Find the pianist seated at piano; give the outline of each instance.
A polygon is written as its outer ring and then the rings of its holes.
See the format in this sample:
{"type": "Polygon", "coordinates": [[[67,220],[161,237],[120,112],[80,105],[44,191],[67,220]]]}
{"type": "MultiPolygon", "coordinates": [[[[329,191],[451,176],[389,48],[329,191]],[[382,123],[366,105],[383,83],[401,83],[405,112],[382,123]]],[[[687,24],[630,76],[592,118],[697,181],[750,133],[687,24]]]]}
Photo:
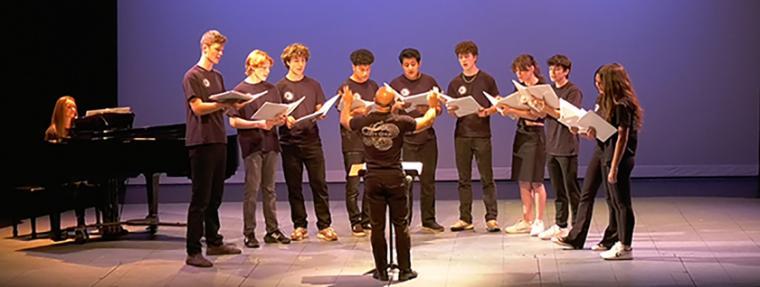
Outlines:
{"type": "Polygon", "coordinates": [[[56,102],[51,119],[51,123],[45,132],[44,139],[49,142],[59,142],[63,139],[69,137],[69,132],[72,126],[72,122],[78,115],[76,102],[72,96],[62,96],[56,102]]]}
{"type": "MultiPolygon", "coordinates": [[[[73,125],[74,120],[78,117],[77,105],[73,97],[69,96],[62,96],[56,102],[51,119],[51,123],[45,132],[44,136],[44,140],[50,143],[55,144],[61,143],[65,139],[70,137],[70,131],[73,125]]],[[[54,240],[66,238],[60,234],[54,234],[60,232],[60,217],[56,213],[51,219],[51,229],[54,233],[52,236],[54,240]]],[[[78,228],[84,228],[85,224],[85,215],[84,208],[77,206],[75,212],[78,228]]],[[[81,187],[88,187],[95,186],[85,180],[64,183],[63,186],[69,187],[75,190],[81,187]]],[[[82,238],[76,238],[79,240],[82,238]]]]}

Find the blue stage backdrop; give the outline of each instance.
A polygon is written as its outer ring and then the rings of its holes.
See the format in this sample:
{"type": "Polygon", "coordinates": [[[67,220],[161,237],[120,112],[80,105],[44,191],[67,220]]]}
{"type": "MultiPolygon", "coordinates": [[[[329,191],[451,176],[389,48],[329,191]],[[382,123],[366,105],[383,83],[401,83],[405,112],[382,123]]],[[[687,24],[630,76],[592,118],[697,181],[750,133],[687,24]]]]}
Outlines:
{"type": "MultiPolygon", "coordinates": [[[[351,74],[350,51],[360,48],[370,49],[377,57],[370,77],[382,85],[402,73],[397,56],[404,47],[414,47],[422,51],[422,69],[445,87],[460,71],[453,49],[460,40],[474,40],[480,48],[478,66],[495,77],[502,94],[511,93],[514,75],[510,69],[511,60],[521,53],[530,53],[540,61],[542,71],[548,79],[546,60],[556,52],[569,56],[574,64],[570,79],[584,91],[583,106],[590,109],[596,96],[592,75],[596,68],[605,63],[620,62],[627,68],[645,111],[644,128],[641,132],[635,176],[730,176],[757,175],[760,92],[760,17],[760,2],[756,1],[386,1],[243,1],[132,0],[118,2],[118,105],[133,107],[137,126],[180,123],[185,121],[185,105],[181,82],[184,72],[199,59],[199,37],[208,29],[218,29],[229,38],[222,61],[216,68],[223,72],[228,90],[244,79],[244,58],[253,49],[265,50],[276,59],[269,81],[277,82],[287,71],[278,58],[283,48],[294,41],[308,45],[312,54],[306,73],[320,81],[328,96],[334,94],[340,82],[351,74]]],[[[513,120],[496,116],[492,118],[495,176],[499,179],[508,179],[515,125],[513,120]]],[[[341,181],[343,176],[337,113],[332,112],[320,125],[330,181],[341,181]]],[[[453,141],[454,119],[445,114],[434,124],[438,134],[439,156],[438,178],[444,180],[456,179],[453,141]]],[[[593,147],[591,142],[583,141],[580,159],[581,175],[593,147]]],[[[243,179],[240,171],[234,180],[243,179]]]]}

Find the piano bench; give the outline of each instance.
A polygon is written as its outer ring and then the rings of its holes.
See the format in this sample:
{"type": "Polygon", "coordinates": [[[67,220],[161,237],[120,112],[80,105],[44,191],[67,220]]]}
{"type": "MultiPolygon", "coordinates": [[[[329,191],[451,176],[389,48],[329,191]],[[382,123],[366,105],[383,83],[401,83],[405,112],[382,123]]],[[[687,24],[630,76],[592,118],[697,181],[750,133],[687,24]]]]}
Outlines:
{"type": "MultiPolygon", "coordinates": [[[[40,186],[21,186],[15,188],[17,192],[28,193],[33,193],[45,191],[45,188],[40,186]]],[[[31,239],[37,239],[36,224],[36,215],[31,215],[29,218],[31,225],[31,239]]],[[[18,237],[18,228],[19,220],[15,214],[11,216],[11,220],[13,225],[12,235],[14,238],[18,237]]]]}

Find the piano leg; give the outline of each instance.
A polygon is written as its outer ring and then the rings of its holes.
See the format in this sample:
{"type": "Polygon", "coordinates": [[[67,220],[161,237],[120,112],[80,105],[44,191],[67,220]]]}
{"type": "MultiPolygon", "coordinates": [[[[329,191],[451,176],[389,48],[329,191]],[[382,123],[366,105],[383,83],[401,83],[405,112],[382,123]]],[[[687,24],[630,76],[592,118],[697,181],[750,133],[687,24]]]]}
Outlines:
{"type": "Polygon", "coordinates": [[[126,234],[126,230],[121,226],[119,210],[119,193],[121,192],[120,179],[116,178],[108,178],[104,185],[103,200],[102,204],[103,224],[101,230],[102,237],[117,237],[126,234]]]}
{"type": "Polygon", "coordinates": [[[147,229],[150,234],[155,234],[157,231],[159,219],[158,218],[158,198],[159,186],[160,174],[156,173],[147,173],[143,174],[146,181],[146,186],[148,206],[148,215],[146,216],[146,220],[149,224],[147,229]]]}

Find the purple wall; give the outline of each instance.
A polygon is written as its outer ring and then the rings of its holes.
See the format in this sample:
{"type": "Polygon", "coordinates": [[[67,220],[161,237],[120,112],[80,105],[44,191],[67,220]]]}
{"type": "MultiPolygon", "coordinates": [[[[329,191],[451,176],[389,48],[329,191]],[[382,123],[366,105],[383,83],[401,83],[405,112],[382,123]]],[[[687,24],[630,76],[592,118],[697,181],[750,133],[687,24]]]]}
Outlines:
{"type": "MultiPolygon", "coordinates": [[[[396,55],[405,47],[417,47],[423,54],[423,71],[434,76],[444,88],[460,70],[452,48],[458,41],[473,39],[480,47],[479,67],[495,77],[502,93],[512,90],[510,61],[520,53],[531,53],[541,62],[541,71],[547,74],[546,59],[557,52],[567,55],[575,62],[571,78],[585,92],[584,107],[589,108],[596,96],[592,82],[592,75],[597,66],[616,61],[626,66],[645,110],[645,122],[640,137],[636,176],[678,176],[757,175],[760,92],[760,19],[756,15],[760,8],[759,1],[504,1],[385,1],[370,4],[366,1],[118,1],[118,104],[131,106],[136,114],[136,126],[184,123],[184,101],[181,85],[182,74],[199,58],[199,37],[208,29],[217,28],[229,38],[224,57],[217,67],[225,77],[227,87],[231,88],[244,78],[242,61],[253,48],[265,50],[277,60],[269,80],[276,83],[287,71],[278,59],[282,49],[291,42],[301,42],[310,47],[312,54],[306,73],[321,82],[329,96],[350,73],[349,53],[356,48],[368,48],[376,54],[372,78],[380,84],[402,74],[396,55]]],[[[497,178],[507,178],[515,123],[507,118],[495,117],[493,121],[494,167],[497,178]]],[[[330,181],[343,178],[337,113],[320,123],[330,181]]],[[[453,157],[453,119],[443,115],[436,124],[439,140],[439,179],[454,179],[456,175],[453,157]]],[[[580,162],[583,166],[588,159],[592,144],[584,141],[580,162]]]]}

